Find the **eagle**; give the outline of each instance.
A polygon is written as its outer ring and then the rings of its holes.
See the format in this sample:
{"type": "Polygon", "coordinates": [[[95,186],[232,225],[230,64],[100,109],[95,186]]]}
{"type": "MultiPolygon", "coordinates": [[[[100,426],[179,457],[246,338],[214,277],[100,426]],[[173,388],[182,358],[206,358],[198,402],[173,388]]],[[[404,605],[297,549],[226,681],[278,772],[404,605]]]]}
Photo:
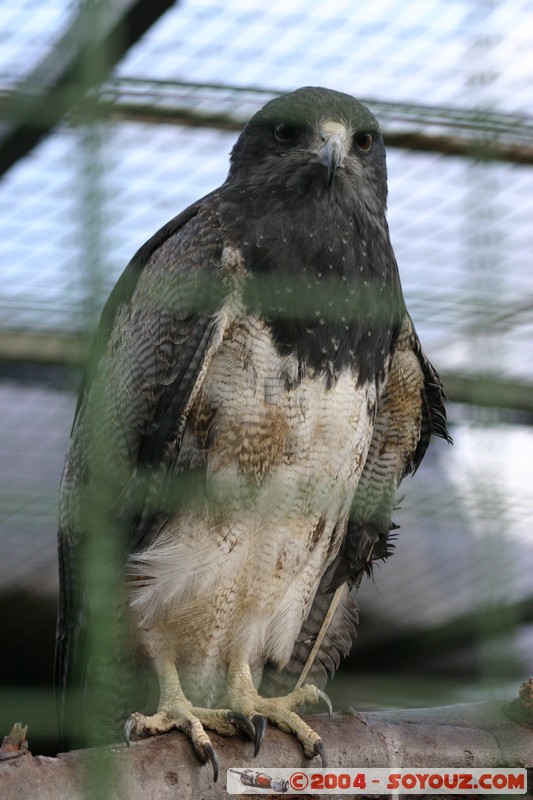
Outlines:
{"type": "Polygon", "coordinates": [[[329,706],[324,684],[350,649],[358,621],[355,594],[363,576],[390,554],[397,487],[404,476],[417,470],[433,434],[448,439],[442,382],[423,352],[405,304],[386,219],[387,183],[384,140],[374,115],[351,95],[323,88],[305,87],[271,100],[248,121],[233,148],[226,182],[165,224],[132,258],[106,302],[82,381],[60,491],[59,532],[60,597],[56,644],[56,670],[62,730],[79,732],[99,704],[109,730],[123,729],[127,740],[179,729],[186,734],[201,762],[211,762],[216,778],[219,762],[207,731],[248,736],[259,751],[267,721],[297,736],[307,757],[327,759],[323,741],[297,712],[300,708],[323,701],[329,706]],[[105,573],[115,592],[109,601],[101,596],[96,576],[105,573]],[[107,618],[111,633],[99,648],[95,620],[107,618]],[[95,540],[100,572],[85,569],[95,540]]]}

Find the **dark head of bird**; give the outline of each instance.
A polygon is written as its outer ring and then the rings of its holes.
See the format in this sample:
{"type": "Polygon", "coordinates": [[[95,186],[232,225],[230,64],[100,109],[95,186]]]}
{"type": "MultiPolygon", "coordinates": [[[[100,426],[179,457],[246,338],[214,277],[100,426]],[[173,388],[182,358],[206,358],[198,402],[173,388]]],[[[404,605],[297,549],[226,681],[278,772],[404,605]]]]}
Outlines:
{"type": "Polygon", "coordinates": [[[249,272],[258,278],[247,287],[247,304],[268,320],[275,343],[282,354],[296,353],[300,364],[328,374],[333,382],[338,372],[357,358],[360,380],[378,373],[395,337],[403,307],[398,273],[386,222],[387,177],[384,144],[377,120],[363,104],[347,94],[322,88],[305,87],[272,100],[250,119],[232,150],[230,172],[225,186],[223,221],[229,239],[241,243],[241,251],[249,272]]]}
{"type": "Polygon", "coordinates": [[[305,87],[272,100],[253,116],[244,129],[232,151],[230,172],[228,178],[232,182],[243,180],[267,187],[316,195],[328,194],[330,198],[341,202],[343,197],[350,202],[362,203],[373,214],[385,212],[387,191],[385,152],[381,133],[377,120],[365,106],[348,94],[317,87],[305,87]]]}

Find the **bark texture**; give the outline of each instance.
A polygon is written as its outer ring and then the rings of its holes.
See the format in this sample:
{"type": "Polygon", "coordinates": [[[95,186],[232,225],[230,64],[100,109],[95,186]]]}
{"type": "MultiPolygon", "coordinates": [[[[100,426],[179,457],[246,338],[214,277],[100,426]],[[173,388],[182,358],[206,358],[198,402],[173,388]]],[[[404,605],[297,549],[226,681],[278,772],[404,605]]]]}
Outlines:
{"type": "MultiPolygon", "coordinates": [[[[269,726],[260,755],[254,760],[251,743],[237,739],[226,739],[213,734],[212,739],[220,761],[220,775],[217,784],[213,782],[211,766],[199,764],[188,741],[181,733],[173,733],[144,741],[134,742],[130,748],[120,745],[61,754],[56,758],[33,756],[28,753],[0,760],[0,800],[19,800],[23,796],[35,800],[177,800],[227,800],[226,772],[229,767],[248,767],[260,771],[272,767],[310,766],[295,738],[269,726]]],[[[350,710],[327,717],[318,714],[309,720],[326,742],[330,767],[428,767],[437,766],[460,767],[533,767],[533,727],[512,721],[501,701],[438,708],[360,713],[350,710]]]]}

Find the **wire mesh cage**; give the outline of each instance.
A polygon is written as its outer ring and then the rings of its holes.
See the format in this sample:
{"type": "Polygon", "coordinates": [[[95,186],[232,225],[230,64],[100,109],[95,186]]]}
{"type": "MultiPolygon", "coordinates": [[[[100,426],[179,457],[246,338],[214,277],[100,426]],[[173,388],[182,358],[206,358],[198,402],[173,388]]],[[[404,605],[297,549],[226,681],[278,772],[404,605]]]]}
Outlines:
{"type": "Polygon", "coordinates": [[[391,0],[360,9],[351,2],[259,2],[199,0],[172,3],[108,0],[105,4],[25,1],[0,7],[0,93],[4,108],[0,140],[0,244],[2,272],[0,291],[0,425],[3,455],[0,488],[1,598],[0,633],[11,656],[0,672],[0,721],[3,729],[23,713],[44,753],[58,749],[50,684],[57,585],[56,524],[57,490],[88,342],[105,299],[131,255],[162,224],[224,180],[236,132],[267,99],[302,85],[323,85],[358,96],[379,118],[388,150],[389,222],[406,300],[424,348],[443,377],[455,445],[433,444],[417,476],[401,486],[405,496],[394,518],[402,526],[394,556],[360,589],[361,627],[352,655],[333,681],[331,693],[337,706],[431,704],[490,696],[529,674],[533,649],[531,574],[533,545],[527,522],[531,514],[530,471],[533,365],[533,274],[531,270],[533,183],[530,31],[533,6],[528,0],[463,0],[402,3],[391,0]],[[39,640],[32,632],[41,619],[39,640]],[[120,22],[135,19],[126,31],[120,22]]]}

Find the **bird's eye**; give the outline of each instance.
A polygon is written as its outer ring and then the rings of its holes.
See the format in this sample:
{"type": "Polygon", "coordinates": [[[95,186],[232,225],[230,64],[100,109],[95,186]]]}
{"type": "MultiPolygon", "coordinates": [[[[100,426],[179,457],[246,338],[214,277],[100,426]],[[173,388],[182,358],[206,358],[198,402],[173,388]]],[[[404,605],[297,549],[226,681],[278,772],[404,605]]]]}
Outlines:
{"type": "Polygon", "coordinates": [[[368,133],[360,133],[355,136],[355,142],[359,150],[365,152],[369,152],[372,146],[373,140],[372,134],[368,133]]]}
{"type": "Polygon", "coordinates": [[[299,132],[297,127],[289,123],[280,123],[275,126],[274,131],[274,136],[277,141],[283,143],[288,143],[292,141],[297,138],[299,132]]]}

